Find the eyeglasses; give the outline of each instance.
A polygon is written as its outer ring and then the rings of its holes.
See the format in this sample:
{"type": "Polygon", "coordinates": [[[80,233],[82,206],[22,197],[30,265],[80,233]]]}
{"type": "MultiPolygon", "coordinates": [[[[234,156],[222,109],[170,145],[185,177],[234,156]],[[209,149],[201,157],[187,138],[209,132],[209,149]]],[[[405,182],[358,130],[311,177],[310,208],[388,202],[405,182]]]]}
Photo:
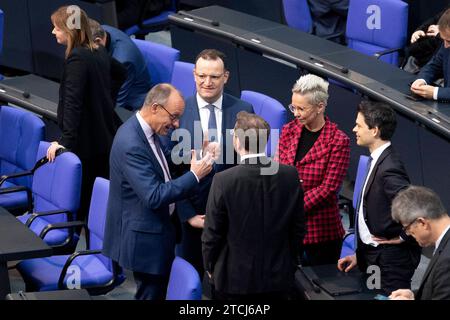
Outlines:
{"type": "Polygon", "coordinates": [[[407,225],[403,227],[403,231],[407,234],[409,233],[409,229],[410,229],[412,225],[418,221],[419,217],[415,219],[407,225]]]}
{"type": "Polygon", "coordinates": [[[176,116],[169,112],[163,105],[159,104],[156,104],[165,110],[169,115],[171,121],[174,122],[180,120],[180,116],[176,116]]]}
{"type": "Polygon", "coordinates": [[[294,104],[289,104],[288,106],[289,110],[293,113],[298,112],[307,112],[311,110],[313,108],[311,107],[299,107],[292,105],[294,104]]]}
{"type": "Polygon", "coordinates": [[[194,72],[196,77],[202,82],[207,81],[205,80],[209,77],[212,82],[216,82],[216,81],[220,80],[220,78],[226,73],[224,73],[217,75],[213,75],[199,74],[195,72],[194,72]]]}

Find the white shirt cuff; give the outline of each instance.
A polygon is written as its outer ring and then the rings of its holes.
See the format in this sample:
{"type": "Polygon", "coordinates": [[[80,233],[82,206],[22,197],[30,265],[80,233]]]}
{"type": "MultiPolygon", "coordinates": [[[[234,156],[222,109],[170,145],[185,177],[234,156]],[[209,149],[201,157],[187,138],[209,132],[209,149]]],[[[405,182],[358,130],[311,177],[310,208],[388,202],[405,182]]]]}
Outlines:
{"type": "Polygon", "coordinates": [[[439,87],[435,87],[434,90],[433,94],[433,98],[434,100],[438,100],[438,93],[439,87]]]}
{"type": "Polygon", "coordinates": [[[196,179],[199,184],[200,180],[193,170],[189,170],[192,172],[196,179]]]}

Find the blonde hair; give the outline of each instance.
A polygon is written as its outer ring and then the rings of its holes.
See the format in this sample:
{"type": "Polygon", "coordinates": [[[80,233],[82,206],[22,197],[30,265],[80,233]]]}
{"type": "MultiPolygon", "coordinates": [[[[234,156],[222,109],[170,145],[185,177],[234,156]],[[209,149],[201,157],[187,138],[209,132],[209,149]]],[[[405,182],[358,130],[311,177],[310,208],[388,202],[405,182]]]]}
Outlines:
{"type": "Polygon", "coordinates": [[[89,25],[89,19],[85,11],[77,6],[73,5],[71,6],[63,6],[56,10],[51,16],[51,20],[54,26],[58,27],[60,29],[66,34],[67,38],[67,47],[65,53],[65,57],[67,58],[75,47],[85,47],[91,50],[96,49],[97,45],[94,43],[89,25]],[[68,25],[70,20],[73,19],[73,13],[78,11],[80,13],[79,20],[79,27],[72,27],[68,25]],[[74,11],[70,9],[77,9],[74,11]]]}

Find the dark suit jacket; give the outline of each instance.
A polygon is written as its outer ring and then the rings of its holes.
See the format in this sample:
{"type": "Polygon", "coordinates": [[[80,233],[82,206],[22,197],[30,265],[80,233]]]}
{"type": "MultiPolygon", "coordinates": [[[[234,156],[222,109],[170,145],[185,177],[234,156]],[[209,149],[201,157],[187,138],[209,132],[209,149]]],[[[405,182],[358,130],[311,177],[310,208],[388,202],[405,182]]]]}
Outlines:
{"type": "MultiPolygon", "coordinates": [[[[232,151],[236,162],[236,155],[233,148],[230,130],[234,128],[237,113],[241,111],[245,111],[253,113],[253,109],[252,105],[231,95],[223,93],[222,116],[222,154],[223,164],[216,164],[212,172],[202,180],[195,196],[188,200],[183,201],[178,207],[178,211],[181,221],[186,221],[194,216],[198,214],[204,214],[210,188],[214,174],[232,166],[224,162],[232,151]],[[232,145],[227,145],[228,141],[232,145]]],[[[202,149],[203,133],[201,129],[200,118],[196,95],[186,98],[185,111],[180,121],[180,129],[186,129],[191,133],[190,147],[198,150],[202,149]],[[194,131],[196,121],[199,127],[194,131]],[[194,136],[197,131],[198,136],[194,136]]],[[[184,163],[189,163],[187,158],[184,163]]],[[[190,153],[187,154],[190,160],[190,153]]]]}
{"type": "Polygon", "coordinates": [[[450,242],[449,244],[450,236],[450,230],[448,230],[432,258],[426,270],[419,288],[415,295],[415,299],[424,300],[450,300],[450,242]]]}
{"type": "Polygon", "coordinates": [[[392,219],[391,212],[391,205],[392,201],[399,192],[411,184],[405,168],[397,152],[391,146],[383,151],[373,169],[369,178],[363,195],[364,199],[363,204],[364,218],[370,231],[374,236],[383,237],[389,239],[397,237],[402,233],[402,225],[392,219]]]}
{"type": "Polygon", "coordinates": [[[114,101],[118,89],[125,78],[125,69],[117,61],[112,60],[104,48],[91,51],[83,47],[76,47],[65,61],[59,95],[59,101],[57,113],[58,125],[62,132],[59,143],[75,153],[81,158],[94,158],[98,155],[108,155],[115,134],[121,122],[114,110],[114,101]]]}
{"type": "Polygon", "coordinates": [[[450,60],[449,61],[450,49],[446,48],[442,45],[438,51],[428,63],[422,68],[417,77],[417,79],[423,79],[430,85],[438,79],[444,78],[444,87],[440,87],[438,91],[438,100],[447,102],[450,101],[450,83],[449,74],[450,70],[449,66],[450,60]]]}
{"type": "Polygon", "coordinates": [[[296,259],[305,231],[305,225],[303,209],[303,193],[295,167],[280,164],[278,172],[273,175],[261,175],[261,169],[267,169],[267,165],[261,165],[268,159],[264,157],[262,161],[255,164],[249,164],[249,159],[242,164],[216,174],[213,181],[207,204],[205,226],[202,236],[202,244],[205,269],[213,274],[213,282],[217,291],[232,294],[246,294],[270,292],[287,291],[293,283],[296,259]]]}
{"type": "Polygon", "coordinates": [[[190,171],[178,178],[165,183],[163,172],[154,154],[136,117],[133,116],[119,128],[113,144],[110,159],[110,189],[105,230],[103,253],[107,256],[118,262],[120,266],[133,271],[155,274],[169,274],[174,255],[174,251],[176,239],[176,226],[172,221],[176,216],[176,212],[169,216],[169,204],[186,197],[191,190],[198,184],[194,174],[190,171]]]}
{"type": "Polygon", "coordinates": [[[126,67],[127,75],[126,79],[119,91],[117,98],[117,106],[135,110],[139,109],[143,104],[146,96],[151,87],[151,82],[146,63],[140,51],[128,35],[120,30],[110,26],[102,25],[104,29],[109,35],[106,47],[108,51],[112,56],[114,58],[126,67]]]}

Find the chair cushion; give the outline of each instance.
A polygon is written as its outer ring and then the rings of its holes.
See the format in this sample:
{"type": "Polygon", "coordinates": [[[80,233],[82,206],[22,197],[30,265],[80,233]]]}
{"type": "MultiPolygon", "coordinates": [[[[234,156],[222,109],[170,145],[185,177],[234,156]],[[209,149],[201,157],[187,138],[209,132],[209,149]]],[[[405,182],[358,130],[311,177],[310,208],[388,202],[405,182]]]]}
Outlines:
{"type": "MultiPolygon", "coordinates": [[[[375,53],[380,52],[385,50],[389,48],[387,48],[360,41],[353,40],[349,39],[348,42],[348,47],[362,53],[371,56],[373,56],[375,53]]],[[[398,62],[398,54],[399,53],[395,52],[393,53],[387,54],[380,57],[380,61],[381,60],[388,63],[396,65],[398,62]]],[[[374,59],[376,59],[375,56],[374,59]]]]}
{"type": "MultiPolygon", "coordinates": [[[[65,241],[68,236],[68,232],[65,228],[60,230],[53,230],[48,232],[44,238],[44,240],[48,245],[52,246],[59,245],[65,242],[65,241]]],[[[51,223],[43,218],[36,218],[31,225],[31,230],[38,235],[39,235],[46,226],[51,223]]],[[[26,223],[30,216],[31,215],[28,214],[17,217],[22,223],[26,223]]]]}
{"type": "MultiPolygon", "coordinates": [[[[42,258],[25,260],[19,263],[17,268],[26,283],[31,285],[32,288],[38,291],[45,291],[58,290],[58,281],[63,267],[69,256],[67,255],[63,255],[61,256],[54,256],[47,258],[42,258]]],[[[90,256],[79,256],[73,261],[72,266],[78,266],[81,272],[80,276],[81,288],[84,288],[94,286],[100,286],[108,283],[113,278],[113,274],[105,266],[96,256],[88,255],[90,256]]],[[[65,280],[67,282],[67,275],[65,280]]]]}
{"type": "MultiPolygon", "coordinates": [[[[27,196],[25,191],[21,192],[17,192],[6,194],[0,195],[0,206],[6,208],[6,209],[22,207],[22,206],[26,206],[27,202],[27,196]]],[[[18,186],[14,184],[7,181],[6,181],[2,184],[2,188],[6,188],[15,187],[18,186]]]]}

